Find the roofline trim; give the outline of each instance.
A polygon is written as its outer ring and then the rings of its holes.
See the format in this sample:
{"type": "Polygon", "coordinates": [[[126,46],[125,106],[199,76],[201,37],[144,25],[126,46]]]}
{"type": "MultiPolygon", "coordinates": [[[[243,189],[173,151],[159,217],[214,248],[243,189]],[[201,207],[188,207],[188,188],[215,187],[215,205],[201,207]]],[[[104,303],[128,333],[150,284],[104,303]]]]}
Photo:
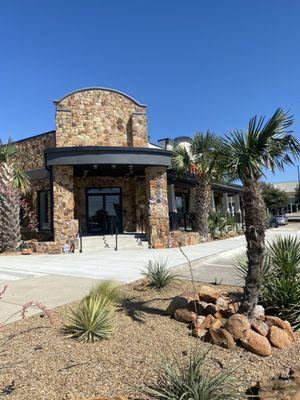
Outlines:
{"type": "Polygon", "coordinates": [[[56,133],[56,130],[53,130],[45,132],[38,134],[34,135],[21,139],[14,141],[13,140],[14,145],[15,143],[19,143],[24,141],[36,138],[46,135],[53,133],[56,133]]]}
{"type": "Polygon", "coordinates": [[[132,101],[137,105],[141,107],[146,107],[146,105],[144,104],[139,103],[137,100],[125,93],[115,89],[103,87],[85,87],[87,88],[82,88],[68,93],[59,99],[57,100],[53,100],[54,104],[60,103],[62,101],[66,98],[74,94],[85,91],[98,90],[108,91],[111,92],[119,94],[127,98],[132,101]]]}

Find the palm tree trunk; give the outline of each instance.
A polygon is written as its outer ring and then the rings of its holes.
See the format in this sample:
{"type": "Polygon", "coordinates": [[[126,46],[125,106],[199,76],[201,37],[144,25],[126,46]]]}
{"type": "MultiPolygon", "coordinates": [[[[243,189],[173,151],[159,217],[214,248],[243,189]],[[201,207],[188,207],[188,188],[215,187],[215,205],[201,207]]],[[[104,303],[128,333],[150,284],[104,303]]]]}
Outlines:
{"type": "Polygon", "coordinates": [[[196,223],[197,229],[201,237],[208,239],[208,219],[211,207],[211,197],[212,193],[211,188],[211,181],[204,179],[198,177],[197,182],[195,188],[195,203],[196,219],[196,223]]]}
{"type": "Polygon", "coordinates": [[[20,199],[18,190],[13,187],[14,169],[12,165],[4,162],[0,166],[0,251],[15,250],[17,247],[21,239],[20,228],[20,199]]]}
{"type": "Polygon", "coordinates": [[[265,245],[265,229],[266,217],[265,206],[261,194],[259,183],[250,179],[248,179],[243,182],[244,186],[242,194],[245,214],[245,223],[246,227],[245,234],[247,245],[248,270],[244,290],[244,296],[240,311],[244,314],[251,315],[254,308],[257,305],[262,285],[262,271],[264,259],[265,245]]]}

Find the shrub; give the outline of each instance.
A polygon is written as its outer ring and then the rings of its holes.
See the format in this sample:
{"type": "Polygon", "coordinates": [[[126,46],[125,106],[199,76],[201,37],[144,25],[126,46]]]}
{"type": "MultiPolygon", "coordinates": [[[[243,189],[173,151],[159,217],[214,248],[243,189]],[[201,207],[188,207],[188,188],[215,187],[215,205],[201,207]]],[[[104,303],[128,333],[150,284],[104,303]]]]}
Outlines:
{"type": "Polygon", "coordinates": [[[79,341],[90,342],[95,342],[104,339],[110,338],[114,329],[114,320],[115,308],[111,300],[104,297],[92,295],[85,298],[79,304],[72,312],[69,323],[65,325],[64,332],[69,336],[79,341]]]}
{"type": "Polygon", "coordinates": [[[171,272],[167,265],[169,260],[158,259],[154,259],[154,261],[149,260],[146,270],[141,273],[150,280],[150,285],[159,290],[166,287],[172,283],[176,279],[177,275],[171,272]]]}
{"type": "Polygon", "coordinates": [[[215,210],[217,211],[212,211],[209,216],[208,222],[208,226],[211,237],[214,239],[221,235],[225,232],[227,226],[231,226],[235,224],[235,218],[219,210],[215,210]]]}
{"type": "Polygon", "coordinates": [[[158,383],[154,386],[147,386],[142,388],[141,391],[153,399],[186,400],[233,400],[241,398],[236,389],[237,385],[233,377],[233,370],[227,370],[217,373],[210,372],[209,368],[205,367],[205,360],[207,353],[198,349],[190,353],[187,363],[182,366],[176,361],[167,361],[163,363],[161,371],[159,371],[159,378],[158,383]]]}
{"type": "MultiPolygon", "coordinates": [[[[300,329],[300,240],[296,237],[288,236],[276,237],[272,244],[268,245],[261,275],[261,279],[263,283],[263,287],[260,300],[261,304],[265,307],[267,312],[289,321],[292,326],[295,330],[300,329]]],[[[247,262],[244,260],[239,260],[236,269],[240,278],[245,279],[247,274],[247,262]]]]}
{"type": "Polygon", "coordinates": [[[112,281],[108,280],[104,280],[100,282],[93,288],[92,288],[88,296],[87,297],[93,296],[106,298],[110,300],[113,303],[119,303],[122,297],[122,292],[119,285],[112,281]]]}

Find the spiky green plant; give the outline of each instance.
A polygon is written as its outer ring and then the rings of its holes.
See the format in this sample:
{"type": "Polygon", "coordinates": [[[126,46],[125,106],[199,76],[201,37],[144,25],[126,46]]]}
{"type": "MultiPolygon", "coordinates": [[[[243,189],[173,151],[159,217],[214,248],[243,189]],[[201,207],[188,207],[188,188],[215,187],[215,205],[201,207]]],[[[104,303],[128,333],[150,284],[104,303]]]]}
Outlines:
{"type": "Polygon", "coordinates": [[[186,365],[182,365],[176,360],[168,360],[164,362],[159,373],[159,379],[157,384],[153,386],[146,386],[140,389],[142,393],[147,394],[151,399],[172,400],[236,400],[240,398],[240,394],[237,389],[237,385],[233,376],[233,369],[215,373],[211,372],[210,369],[205,367],[205,359],[208,353],[198,349],[191,351],[186,365]]]}
{"type": "MultiPolygon", "coordinates": [[[[263,282],[263,286],[260,298],[260,303],[266,308],[267,312],[290,322],[294,329],[300,329],[300,242],[299,237],[288,236],[276,237],[274,241],[268,244],[263,266],[259,272],[261,281],[263,282]]],[[[242,279],[245,279],[247,275],[247,264],[245,259],[240,259],[236,268],[237,275],[242,279]]]]}
{"type": "Polygon", "coordinates": [[[153,260],[149,260],[145,271],[142,271],[142,274],[148,278],[150,282],[150,285],[154,287],[155,289],[160,290],[164,288],[173,283],[177,276],[176,274],[171,271],[168,267],[168,260],[159,258],[153,260]]]}
{"type": "Polygon", "coordinates": [[[115,308],[111,300],[105,297],[93,296],[88,296],[81,301],[77,307],[73,310],[69,321],[65,326],[63,330],[68,336],[82,342],[95,342],[104,339],[109,339],[113,333],[115,324],[114,323],[115,308]]]}
{"type": "Polygon", "coordinates": [[[120,287],[121,286],[117,284],[113,281],[109,280],[104,280],[100,282],[94,287],[93,287],[87,297],[95,296],[98,297],[103,297],[108,299],[113,303],[119,303],[122,297],[122,291],[120,287]]]}
{"type": "Polygon", "coordinates": [[[235,222],[234,218],[220,210],[215,210],[217,211],[211,211],[209,216],[208,223],[209,231],[211,235],[211,236],[214,240],[218,235],[222,235],[225,231],[227,226],[231,225],[235,222]]]}

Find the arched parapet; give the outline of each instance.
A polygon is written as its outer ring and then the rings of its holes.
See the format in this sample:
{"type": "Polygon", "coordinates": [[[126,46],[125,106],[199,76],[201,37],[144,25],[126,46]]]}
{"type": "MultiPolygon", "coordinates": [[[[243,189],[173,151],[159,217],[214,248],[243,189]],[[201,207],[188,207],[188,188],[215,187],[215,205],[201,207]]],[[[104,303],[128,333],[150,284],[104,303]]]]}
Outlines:
{"type": "Polygon", "coordinates": [[[56,143],[57,147],[77,146],[123,146],[144,147],[148,147],[148,137],[146,113],[146,106],[138,102],[128,95],[116,90],[98,87],[77,90],[66,95],[54,102],[56,109],[56,143]]]}

